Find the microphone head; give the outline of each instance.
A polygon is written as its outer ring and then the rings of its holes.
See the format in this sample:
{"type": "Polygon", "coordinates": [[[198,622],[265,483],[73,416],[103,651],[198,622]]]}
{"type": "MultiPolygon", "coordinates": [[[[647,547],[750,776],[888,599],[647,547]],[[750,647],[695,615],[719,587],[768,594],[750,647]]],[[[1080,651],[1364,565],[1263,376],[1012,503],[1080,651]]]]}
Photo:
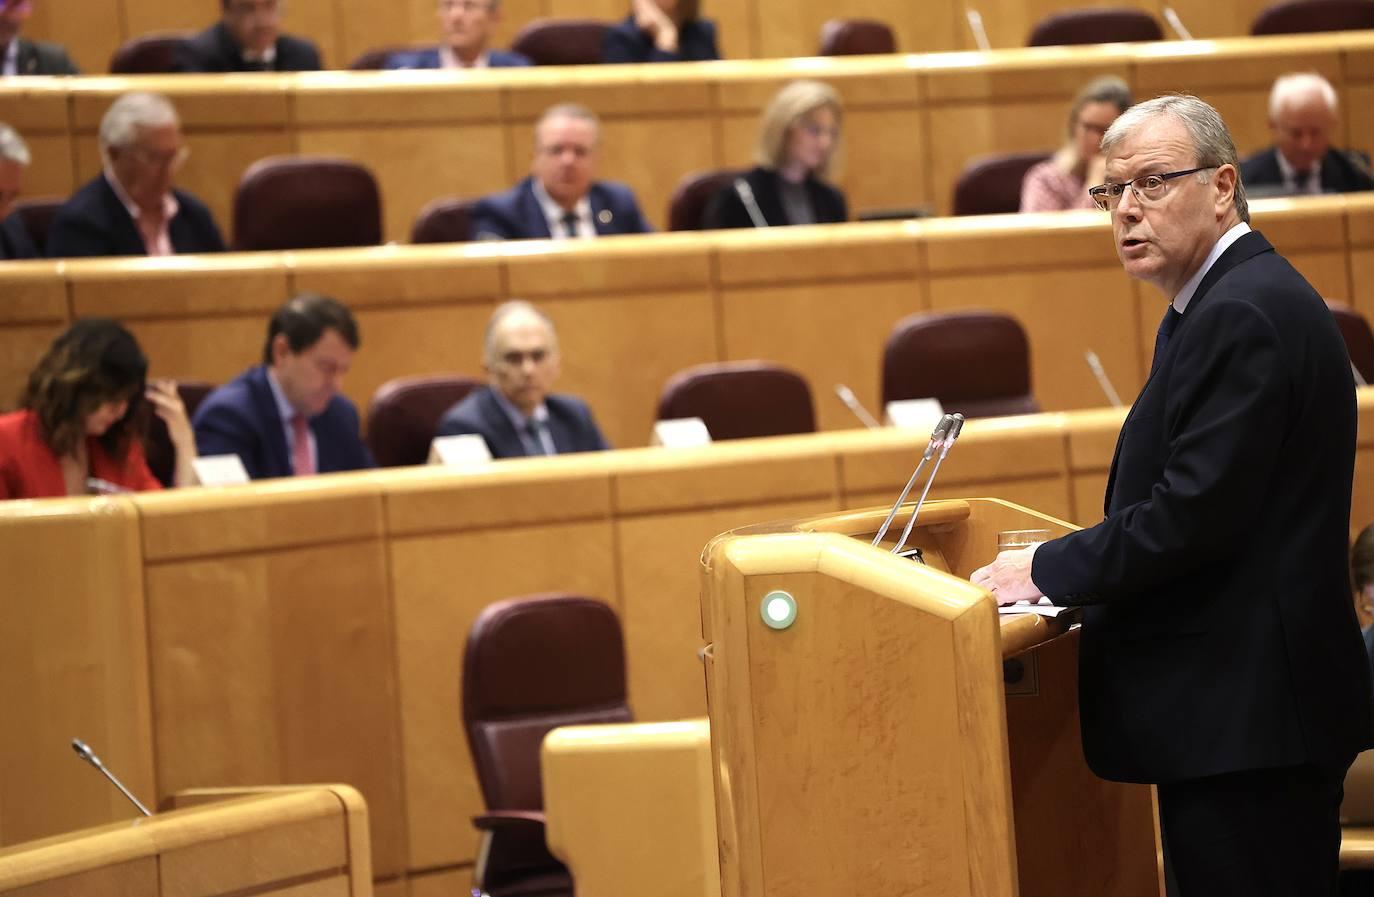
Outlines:
{"type": "Polygon", "coordinates": [[[951,443],[957,439],[965,422],[965,416],[956,412],[953,416],[950,428],[947,433],[946,440],[951,443]]]}
{"type": "Polygon", "coordinates": [[[71,744],[72,748],[79,757],[95,766],[99,766],[99,761],[92,749],[81,740],[77,738],[73,738],[71,744]]]}

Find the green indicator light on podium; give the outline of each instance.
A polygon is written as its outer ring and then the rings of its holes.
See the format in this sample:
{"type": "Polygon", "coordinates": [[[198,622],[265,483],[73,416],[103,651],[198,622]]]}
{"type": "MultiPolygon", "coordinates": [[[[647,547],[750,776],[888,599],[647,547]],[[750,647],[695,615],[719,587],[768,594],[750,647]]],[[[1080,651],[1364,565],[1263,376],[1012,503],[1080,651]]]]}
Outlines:
{"type": "Polygon", "coordinates": [[[766,625],[775,630],[783,630],[789,628],[795,621],[797,613],[797,606],[794,598],[785,591],[776,590],[768,593],[763,597],[760,607],[760,614],[763,621],[766,625]]]}

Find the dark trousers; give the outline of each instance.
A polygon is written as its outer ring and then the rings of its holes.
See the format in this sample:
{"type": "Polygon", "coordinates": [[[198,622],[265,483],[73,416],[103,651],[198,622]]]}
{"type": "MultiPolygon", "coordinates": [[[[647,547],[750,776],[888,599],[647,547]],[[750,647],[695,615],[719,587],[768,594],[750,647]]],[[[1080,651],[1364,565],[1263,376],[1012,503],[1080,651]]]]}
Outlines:
{"type": "Polygon", "coordinates": [[[1348,763],[1331,766],[1308,765],[1241,772],[1157,786],[1168,897],[1336,897],[1338,893],[1338,868],[1341,833],[1338,815],[1348,763]]]}

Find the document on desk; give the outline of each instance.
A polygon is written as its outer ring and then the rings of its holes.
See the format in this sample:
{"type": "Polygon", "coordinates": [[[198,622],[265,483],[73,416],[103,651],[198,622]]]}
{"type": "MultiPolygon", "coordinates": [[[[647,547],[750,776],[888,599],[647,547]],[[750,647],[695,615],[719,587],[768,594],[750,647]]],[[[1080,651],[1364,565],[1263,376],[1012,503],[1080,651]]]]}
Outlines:
{"type": "Polygon", "coordinates": [[[1032,614],[1052,618],[1058,617],[1063,613],[1075,609],[1071,607],[1061,607],[1051,604],[1048,598],[1041,597],[1036,603],[1019,602],[1015,604],[999,606],[999,615],[1032,614]]]}

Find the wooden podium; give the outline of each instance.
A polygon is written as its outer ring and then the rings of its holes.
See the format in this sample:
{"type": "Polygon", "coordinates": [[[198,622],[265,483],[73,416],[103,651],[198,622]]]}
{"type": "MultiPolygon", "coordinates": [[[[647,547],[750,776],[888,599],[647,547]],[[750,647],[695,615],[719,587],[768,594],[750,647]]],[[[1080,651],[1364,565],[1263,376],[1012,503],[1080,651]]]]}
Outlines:
{"type": "MultiPolygon", "coordinates": [[[[1041,527],[1059,535],[1073,526],[993,498],[927,503],[908,544],[922,548],[926,566],[870,546],[887,508],[753,527],[718,536],[703,551],[702,611],[723,897],[790,897],[797,894],[862,894],[868,897],[1158,897],[1157,835],[1150,788],[1106,783],[1089,772],[1082,757],[1077,718],[1077,633],[1070,618],[1000,617],[991,596],[966,580],[970,572],[995,557],[998,531],[1041,527]]],[[[896,537],[910,515],[900,511],[889,535],[896,537]]]]}

